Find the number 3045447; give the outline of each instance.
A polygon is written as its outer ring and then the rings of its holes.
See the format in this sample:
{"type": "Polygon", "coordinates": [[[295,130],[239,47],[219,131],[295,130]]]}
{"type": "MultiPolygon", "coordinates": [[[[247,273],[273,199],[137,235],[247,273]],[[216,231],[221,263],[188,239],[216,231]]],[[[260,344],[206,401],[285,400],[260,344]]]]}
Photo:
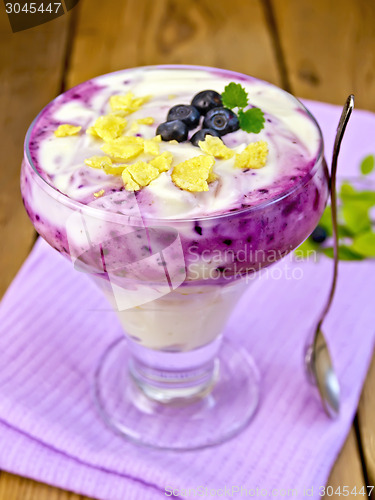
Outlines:
{"type": "Polygon", "coordinates": [[[63,11],[62,2],[46,3],[34,2],[26,3],[22,2],[22,4],[17,2],[11,3],[10,2],[5,5],[7,14],[30,13],[30,14],[43,13],[47,13],[54,14],[59,13],[59,10],[63,11]]]}

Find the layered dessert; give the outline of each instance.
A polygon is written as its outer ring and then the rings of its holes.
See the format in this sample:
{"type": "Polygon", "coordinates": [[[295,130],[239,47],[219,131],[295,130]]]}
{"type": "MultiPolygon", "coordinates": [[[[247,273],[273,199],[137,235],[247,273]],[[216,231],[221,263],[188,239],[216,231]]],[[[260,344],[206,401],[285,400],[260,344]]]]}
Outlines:
{"type": "Polygon", "coordinates": [[[80,263],[81,268],[100,278],[105,289],[125,291],[125,298],[135,294],[119,312],[124,327],[134,341],[153,349],[190,350],[208,343],[218,335],[242,289],[243,277],[275,262],[299,245],[314,229],[324,209],[328,194],[328,184],[321,134],[316,122],[298,100],[275,86],[251,77],[212,68],[174,66],[137,68],[102,76],[81,84],[58,97],[41,112],[30,128],[26,141],[21,185],[25,207],[37,231],[57,250],[80,263]]]}

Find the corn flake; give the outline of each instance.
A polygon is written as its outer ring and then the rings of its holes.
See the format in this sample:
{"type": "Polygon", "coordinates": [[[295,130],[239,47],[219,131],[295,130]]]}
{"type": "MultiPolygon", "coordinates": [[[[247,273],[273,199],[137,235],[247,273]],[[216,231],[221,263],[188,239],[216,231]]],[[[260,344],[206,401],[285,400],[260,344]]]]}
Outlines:
{"type": "Polygon", "coordinates": [[[141,186],[146,186],[152,181],[158,177],[160,173],[158,169],[150,164],[143,161],[139,161],[135,163],[128,166],[126,170],[129,172],[134,181],[141,186]]]}
{"type": "Polygon", "coordinates": [[[72,136],[78,134],[82,127],[80,126],[76,126],[68,124],[62,124],[54,131],[54,135],[57,137],[61,137],[72,136]]]}
{"type": "Polygon", "coordinates": [[[148,154],[155,155],[155,156],[159,154],[160,152],[159,144],[157,144],[161,141],[161,137],[162,136],[158,135],[151,139],[145,139],[144,142],[144,152],[148,154]]]}
{"type": "Polygon", "coordinates": [[[115,175],[121,175],[126,165],[113,165],[111,158],[104,156],[94,156],[84,160],[85,164],[93,168],[102,169],[106,174],[115,175]]]}
{"type": "Polygon", "coordinates": [[[131,124],[130,131],[131,133],[135,133],[139,131],[139,123],[138,125],[137,121],[135,121],[131,124]]]}
{"type": "Polygon", "coordinates": [[[140,189],[140,185],[136,183],[129,173],[125,168],[122,173],[122,177],[126,191],[137,191],[140,189]]]}
{"type": "Polygon", "coordinates": [[[94,193],[94,197],[98,198],[99,197],[104,196],[102,195],[106,192],[104,191],[106,190],[102,189],[99,191],[94,193]]]}
{"type": "Polygon", "coordinates": [[[212,168],[215,162],[214,158],[210,156],[201,155],[185,161],[175,166],[172,172],[172,179],[176,186],[186,191],[195,192],[208,191],[208,180],[212,172],[212,168]]]}
{"type": "Polygon", "coordinates": [[[95,122],[94,125],[88,128],[87,133],[94,136],[102,139],[107,142],[113,140],[117,138],[121,135],[125,128],[127,124],[127,120],[123,117],[109,114],[111,115],[100,116],[95,122]]]}
{"type": "Polygon", "coordinates": [[[149,162],[153,167],[157,168],[160,173],[167,171],[170,169],[173,159],[173,154],[167,151],[161,154],[162,155],[157,156],[149,162]]]}
{"type": "Polygon", "coordinates": [[[220,138],[215,136],[207,135],[204,141],[199,141],[199,146],[202,151],[208,154],[210,154],[216,158],[221,159],[228,159],[234,156],[234,151],[227,147],[220,138]]]}
{"type": "Polygon", "coordinates": [[[111,158],[104,156],[92,156],[92,157],[85,159],[84,162],[87,165],[93,168],[102,169],[104,170],[106,167],[110,167],[112,166],[112,162],[111,158]]]}
{"type": "Polygon", "coordinates": [[[268,153],[268,145],[266,141],[258,141],[249,144],[241,154],[236,154],[234,166],[235,168],[250,169],[258,169],[263,167],[266,165],[268,153]]]}
{"type": "Polygon", "coordinates": [[[123,137],[105,144],[102,149],[106,154],[117,161],[129,160],[134,158],[143,152],[143,141],[141,138],[133,137],[123,137]],[[137,139],[141,139],[141,141],[137,141],[137,139]]]}
{"type": "Polygon", "coordinates": [[[136,111],[152,97],[150,95],[141,97],[135,97],[132,92],[128,92],[127,94],[123,95],[115,95],[110,97],[110,106],[113,111],[122,111],[126,113],[126,114],[130,114],[136,111]]]}
{"type": "Polygon", "coordinates": [[[148,125],[152,125],[155,121],[156,120],[152,117],[143,117],[145,118],[140,118],[136,120],[138,124],[148,125]]]}
{"type": "Polygon", "coordinates": [[[152,125],[154,122],[155,121],[153,117],[143,117],[145,118],[140,118],[135,120],[132,124],[130,130],[130,131],[134,133],[139,131],[139,125],[152,125]]]}
{"type": "Polygon", "coordinates": [[[126,168],[126,165],[122,165],[118,164],[120,165],[106,166],[104,166],[103,169],[106,174],[120,176],[125,168],[126,168]]]}
{"type": "Polygon", "coordinates": [[[218,179],[218,176],[214,173],[212,167],[209,173],[209,175],[207,179],[207,183],[209,183],[213,182],[218,179]]]}

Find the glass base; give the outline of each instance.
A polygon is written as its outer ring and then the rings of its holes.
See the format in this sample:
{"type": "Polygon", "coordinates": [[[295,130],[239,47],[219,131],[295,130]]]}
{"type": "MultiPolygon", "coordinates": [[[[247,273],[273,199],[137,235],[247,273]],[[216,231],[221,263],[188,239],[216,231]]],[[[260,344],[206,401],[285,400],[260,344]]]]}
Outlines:
{"type": "Polygon", "coordinates": [[[214,376],[210,385],[193,397],[176,398],[166,403],[158,401],[151,396],[149,392],[142,390],[142,386],[131,373],[132,358],[126,338],[120,338],[107,348],[101,359],[95,373],[95,399],[101,415],[110,427],[125,437],[136,443],[160,449],[181,450],[189,450],[203,448],[222,443],[237,434],[249,423],[257,408],[259,399],[259,376],[251,356],[242,348],[224,340],[221,346],[218,356],[215,360],[214,376]]]}

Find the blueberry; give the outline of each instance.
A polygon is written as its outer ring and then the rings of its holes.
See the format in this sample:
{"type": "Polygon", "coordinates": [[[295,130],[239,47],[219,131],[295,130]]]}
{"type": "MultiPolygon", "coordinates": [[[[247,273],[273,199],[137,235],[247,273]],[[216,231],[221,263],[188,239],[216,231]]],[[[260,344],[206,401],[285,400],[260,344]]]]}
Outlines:
{"type": "Polygon", "coordinates": [[[199,130],[192,136],[190,140],[193,145],[195,146],[199,146],[199,141],[204,141],[205,137],[208,135],[219,137],[220,137],[220,134],[215,130],[207,128],[202,128],[204,129],[199,130]]]}
{"type": "Polygon", "coordinates": [[[187,140],[188,132],[188,128],[186,124],[179,120],[174,120],[172,121],[164,122],[159,125],[156,131],[156,135],[161,135],[163,141],[167,141],[174,140],[181,142],[187,140]]]}
{"type": "Polygon", "coordinates": [[[234,112],[227,108],[222,107],[218,107],[210,110],[205,117],[203,124],[203,127],[213,129],[223,135],[228,133],[233,132],[239,129],[239,124],[238,119],[234,112]]]}
{"type": "Polygon", "coordinates": [[[198,110],[194,106],[188,105],[176,105],[171,108],[168,113],[167,118],[167,122],[170,121],[179,120],[186,124],[189,130],[195,128],[199,124],[200,114],[198,110]]]}
{"type": "Polygon", "coordinates": [[[325,229],[321,226],[318,225],[311,234],[311,238],[314,242],[319,243],[321,243],[325,241],[327,237],[327,233],[325,229]]]}
{"type": "Polygon", "coordinates": [[[215,91],[211,90],[205,90],[195,95],[191,103],[192,105],[196,107],[201,114],[204,115],[213,108],[222,106],[222,102],[220,94],[215,91]]]}

